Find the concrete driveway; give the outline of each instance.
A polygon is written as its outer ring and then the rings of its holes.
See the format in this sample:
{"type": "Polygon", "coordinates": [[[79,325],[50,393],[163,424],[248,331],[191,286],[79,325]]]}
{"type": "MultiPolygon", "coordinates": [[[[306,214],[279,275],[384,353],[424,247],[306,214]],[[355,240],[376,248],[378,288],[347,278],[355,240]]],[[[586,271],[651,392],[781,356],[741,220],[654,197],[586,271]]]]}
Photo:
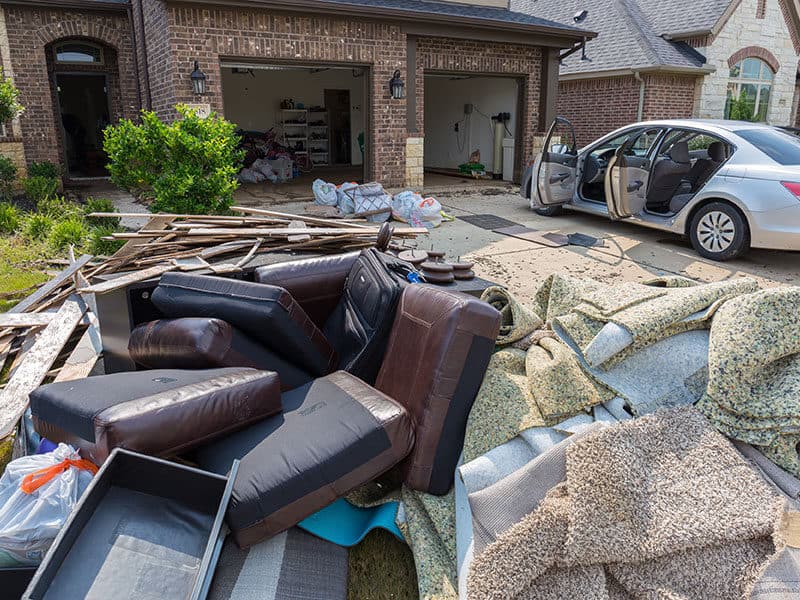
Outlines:
{"type": "Polygon", "coordinates": [[[423,249],[434,247],[448,252],[448,257],[460,257],[475,261],[476,274],[505,285],[523,299],[530,299],[543,280],[554,271],[607,281],[641,281],[656,275],[676,274],[704,281],[716,281],[745,276],[755,277],[763,287],[779,285],[800,285],[800,253],[754,250],[737,260],[724,263],[717,263],[703,259],[694,252],[688,242],[681,237],[644,228],[623,222],[616,222],[586,214],[567,212],[562,216],[549,218],[536,215],[519,196],[514,194],[492,195],[466,195],[438,196],[446,211],[455,216],[488,213],[543,231],[555,231],[566,234],[578,232],[601,238],[606,247],[588,248],[573,246],[552,248],[487,231],[458,219],[432,231],[428,238],[419,238],[419,247],[423,249]]]}

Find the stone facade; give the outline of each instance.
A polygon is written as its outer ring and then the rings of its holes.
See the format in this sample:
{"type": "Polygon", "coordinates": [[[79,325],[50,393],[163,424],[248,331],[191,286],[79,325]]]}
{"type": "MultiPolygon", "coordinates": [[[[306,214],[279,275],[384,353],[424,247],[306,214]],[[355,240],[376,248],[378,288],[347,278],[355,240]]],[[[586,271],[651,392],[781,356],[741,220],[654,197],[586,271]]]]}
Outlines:
{"type": "Polygon", "coordinates": [[[723,118],[729,77],[730,65],[750,56],[762,58],[775,70],[775,74],[767,116],[767,121],[774,124],[783,125],[793,122],[793,111],[796,75],[799,57],[796,32],[790,26],[783,0],[741,0],[739,5],[707,47],[698,49],[706,56],[707,66],[715,68],[715,72],[703,77],[695,109],[695,115],[700,118],[723,118]],[[759,13],[763,14],[763,18],[758,18],[759,13]]]}
{"type": "Polygon", "coordinates": [[[24,144],[20,139],[4,138],[0,138],[0,155],[11,159],[14,164],[17,168],[17,184],[22,179],[27,176],[27,165],[24,144]]]}
{"type": "Polygon", "coordinates": [[[420,190],[424,183],[424,167],[423,163],[424,149],[424,138],[420,137],[408,137],[406,141],[406,147],[405,151],[406,159],[405,186],[420,190]]]}

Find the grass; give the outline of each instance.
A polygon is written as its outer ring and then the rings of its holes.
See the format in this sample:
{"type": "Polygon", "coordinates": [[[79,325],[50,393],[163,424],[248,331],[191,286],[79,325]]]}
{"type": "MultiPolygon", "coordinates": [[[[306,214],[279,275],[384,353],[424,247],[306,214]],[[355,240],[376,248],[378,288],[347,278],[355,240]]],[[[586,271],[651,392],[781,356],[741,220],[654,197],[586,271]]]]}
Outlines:
{"type": "Polygon", "coordinates": [[[0,236],[0,312],[6,311],[28,294],[23,291],[47,281],[50,277],[45,271],[44,259],[50,255],[50,249],[43,243],[37,243],[10,236],[0,236]]]}
{"type": "Polygon", "coordinates": [[[369,533],[361,543],[351,548],[349,554],[349,569],[348,600],[417,600],[419,597],[414,559],[409,547],[384,529],[375,529],[369,533]]]}

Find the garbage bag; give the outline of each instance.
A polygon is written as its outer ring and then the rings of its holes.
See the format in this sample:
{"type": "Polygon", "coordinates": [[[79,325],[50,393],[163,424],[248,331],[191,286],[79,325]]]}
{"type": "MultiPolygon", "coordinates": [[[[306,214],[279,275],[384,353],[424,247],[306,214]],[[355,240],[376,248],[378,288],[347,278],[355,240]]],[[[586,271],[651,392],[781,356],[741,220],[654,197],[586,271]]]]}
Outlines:
{"type": "Polygon", "coordinates": [[[312,184],[312,188],[315,199],[315,203],[321,205],[333,206],[337,205],[338,199],[336,185],[329,183],[317,178],[312,184]]]}
{"type": "Polygon", "coordinates": [[[425,227],[431,229],[439,226],[442,221],[442,206],[434,197],[423,198],[420,194],[410,191],[403,191],[394,196],[392,204],[392,217],[396,220],[406,222],[415,227],[425,227]]]}
{"type": "Polygon", "coordinates": [[[273,183],[277,183],[279,179],[277,173],[273,169],[270,162],[264,159],[259,159],[254,161],[250,168],[255,171],[262,174],[266,179],[273,183]]]}
{"type": "Polygon", "coordinates": [[[392,196],[386,193],[384,189],[380,183],[375,182],[361,185],[354,189],[351,193],[353,197],[355,208],[355,214],[367,213],[375,211],[381,211],[365,216],[366,220],[370,222],[382,222],[386,221],[390,218],[392,205],[392,196]]]}
{"type": "Polygon", "coordinates": [[[75,449],[61,442],[55,450],[49,453],[23,457],[10,462],[0,480],[0,567],[8,567],[39,564],[97,470],[93,464],[81,458],[75,449]]]}
{"type": "Polygon", "coordinates": [[[260,183],[265,181],[265,176],[259,171],[249,168],[245,168],[240,171],[238,178],[241,183],[260,183]]]}
{"type": "Polygon", "coordinates": [[[337,205],[340,213],[345,214],[351,214],[355,213],[355,204],[350,190],[357,188],[358,184],[354,182],[347,182],[340,184],[337,188],[337,205]]]}

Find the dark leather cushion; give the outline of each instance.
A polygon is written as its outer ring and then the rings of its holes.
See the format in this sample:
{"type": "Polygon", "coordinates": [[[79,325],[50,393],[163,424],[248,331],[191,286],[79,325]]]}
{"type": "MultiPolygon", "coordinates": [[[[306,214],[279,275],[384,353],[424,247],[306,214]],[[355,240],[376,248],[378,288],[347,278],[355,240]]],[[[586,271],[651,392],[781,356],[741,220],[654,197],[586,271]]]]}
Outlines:
{"type": "Polygon", "coordinates": [[[165,273],[152,296],[152,303],[167,317],[212,317],[224,320],[255,340],[294,363],[300,368],[315,376],[327,374],[335,368],[337,363],[336,353],[325,337],[300,306],[285,289],[279,287],[219,277],[174,273],[165,273]]]}
{"type": "Polygon", "coordinates": [[[278,286],[286,289],[303,308],[318,327],[322,328],[341,297],[348,273],[359,255],[358,251],[337,255],[318,257],[263,266],[255,269],[255,280],[260,283],[278,286]]]}
{"type": "Polygon", "coordinates": [[[376,387],[400,403],[409,411],[415,423],[416,441],[413,451],[404,464],[405,482],[410,488],[434,494],[445,494],[453,483],[456,464],[463,445],[467,420],[493,351],[500,324],[500,313],[489,304],[467,295],[427,285],[411,285],[405,289],[398,306],[385,358],[376,382],[376,387]]]}
{"type": "Polygon", "coordinates": [[[176,319],[163,319],[144,324],[134,329],[130,336],[128,348],[131,358],[139,365],[148,369],[199,369],[229,367],[249,367],[279,373],[282,391],[297,388],[314,378],[221,319],[188,317],[176,319]]]}
{"type": "Polygon", "coordinates": [[[30,394],[30,405],[36,432],[52,441],[70,443],[79,448],[84,457],[100,465],[116,446],[152,455],[171,455],[280,412],[281,406],[279,377],[276,373],[244,368],[226,368],[205,370],[159,370],[118,373],[40,386],[30,394]]]}
{"type": "Polygon", "coordinates": [[[386,471],[405,457],[413,445],[413,428],[407,412],[398,403],[346,372],[339,371],[283,395],[284,412],[197,450],[192,458],[204,468],[217,473],[227,473],[234,458],[241,460],[228,511],[228,522],[239,546],[249,546],[289,528],[315,512],[386,471]]]}

